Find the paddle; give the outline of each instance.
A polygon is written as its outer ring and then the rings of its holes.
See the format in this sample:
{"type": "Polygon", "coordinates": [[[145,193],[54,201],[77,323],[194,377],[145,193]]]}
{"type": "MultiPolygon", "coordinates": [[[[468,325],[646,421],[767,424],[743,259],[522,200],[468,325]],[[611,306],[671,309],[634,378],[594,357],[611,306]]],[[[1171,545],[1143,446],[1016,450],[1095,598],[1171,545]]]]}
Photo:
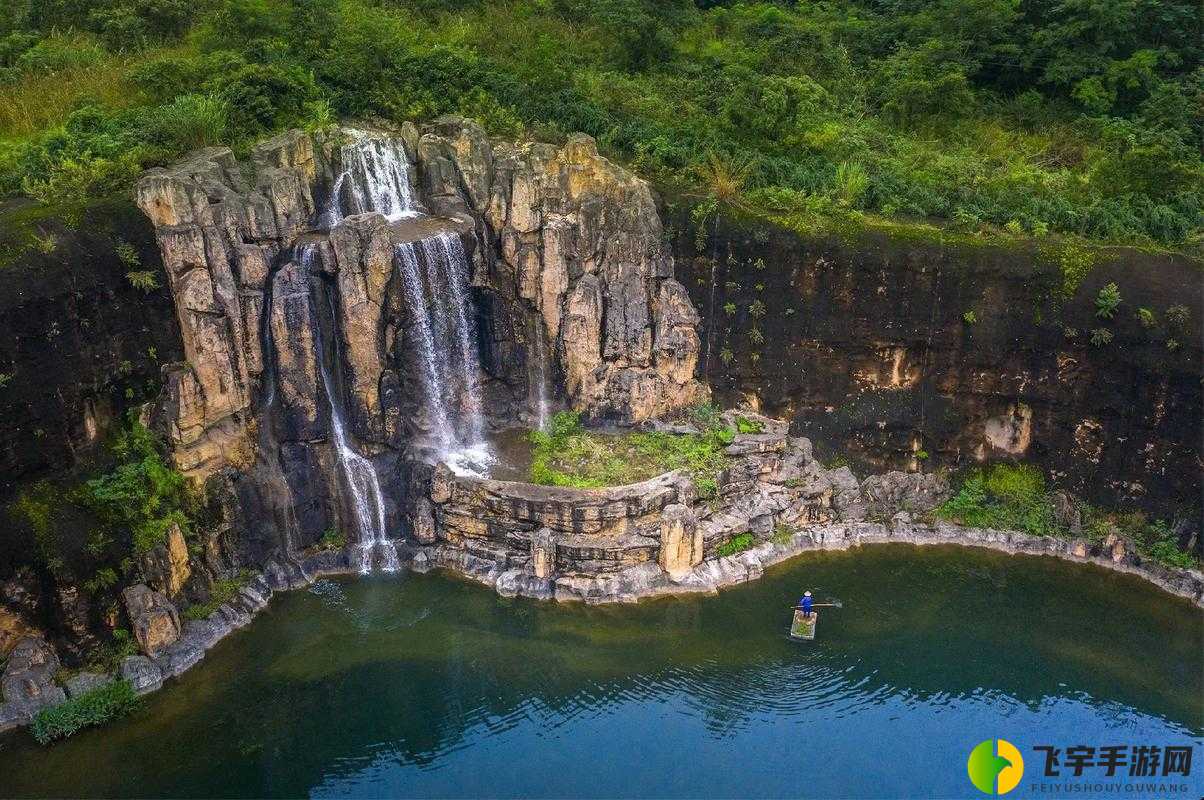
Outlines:
{"type": "MultiPolygon", "coordinates": [[[[826,607],[844,608],[842,601],[832,601],[834,602],[822,603],[813,603],[811,608],[826,607]]],[[[801,606],[798,605],[791,607],[796,610],[801,610],[801,606]]]]}

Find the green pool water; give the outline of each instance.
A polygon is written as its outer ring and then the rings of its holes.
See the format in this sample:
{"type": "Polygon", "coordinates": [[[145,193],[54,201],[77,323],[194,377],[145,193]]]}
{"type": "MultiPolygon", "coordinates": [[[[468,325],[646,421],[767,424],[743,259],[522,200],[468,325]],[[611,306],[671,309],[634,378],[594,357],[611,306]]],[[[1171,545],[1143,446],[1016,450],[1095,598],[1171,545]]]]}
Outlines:
{"type": "Polygon", "coordinates": [[[890,545],[842,553],[810,553],[718,596],[660,600],[617,608],[503,599],[476,585],[438,574],[339,579],[276,597],[252,625],[221,642],[199,666],[151,696],[132,717],[45,748],[23,732],[0,739],[0,796],[612,797],[981,796],[967,780],[966,755],[983,739],[1002,737],[1016,744],[1028,762],[1026,778],[1009,798],[1032,794],[1029,777],[1040,773],[1033,745],[1184,744],[1195,746],[1189,797],[1199,797],[1204,721],[1204,621],[1198,609],[1127,576],[1044,558],[1012,557],[980,550],[890,545]],[[814,643],[789,640],[790,608],[803,588],[844,602],[842,609],[824,609],[814,643]]]}

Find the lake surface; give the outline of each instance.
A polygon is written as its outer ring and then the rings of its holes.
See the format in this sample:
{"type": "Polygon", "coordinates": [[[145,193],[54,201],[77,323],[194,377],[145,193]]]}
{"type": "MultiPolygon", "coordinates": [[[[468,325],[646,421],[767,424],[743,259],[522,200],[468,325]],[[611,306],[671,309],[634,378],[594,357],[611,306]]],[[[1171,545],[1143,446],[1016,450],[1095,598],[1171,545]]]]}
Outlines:
{"type": "MultiPolygon", "coordinates": [[[[1204,620],[1198,609],[1129,577],[1045,558],[1013,557],[980,550],[889,545],[842,553],[809,553],[751,583],[710,597],[663,600],[622,607],[587,607],[498,597],[483,587],[438,574],[329,580],[276,598],[252,625],[219,644],[201,664],[154,695],[130,718],[43,749],[24,732],[0,739],[0,795],[111,796],[556,796],[732,796],[975,797],[965,766],[970,748],[986,738],[1005,737],[1024,753],[1029,776],[1041,770],[1032,745],[1195,744],[1191,798],[1199,796],[1204,720],[1204,620]],[[787,639],[791,606],[804,586],[845,606],[822,611],[815,643],[787,639]]],[[[1011,797],[1030,795],[1028,775],[1011,797]]]]}

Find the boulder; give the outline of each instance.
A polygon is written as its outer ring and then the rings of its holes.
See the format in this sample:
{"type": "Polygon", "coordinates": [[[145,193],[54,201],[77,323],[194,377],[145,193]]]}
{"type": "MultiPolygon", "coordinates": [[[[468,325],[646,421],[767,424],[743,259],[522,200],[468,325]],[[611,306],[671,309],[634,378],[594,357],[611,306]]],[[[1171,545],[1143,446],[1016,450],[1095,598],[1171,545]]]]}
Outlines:
{"type": "Polygon", "coordinates": [[[146,656],[130,656],[123,660],[119,669],[121,677],[129,682],[135,693],[141,695],[158,690],[162,686],[163,676],[159,667],[146,656]]]}
{"type": "Polygon", "coordinates": [[[415,540],[421,544],[433,544],[436,539],[436,531],[433,505],[427,497],[420,497],[414,502],[411,514],[411,526],[415,540]]]}
{"type": "Polygon", "coordinates": [[[824,475],[832,489],[832,506],[836,513],[837,518],[841,521],[860,521],[866,518],[868,511],[868,505],[861,491],[859,482],[848,467],[842,467],[834,470],[825,470],[824,475]]]}
{"type": "MultiPolygon", "coordinates": [[[[199,641],[187,637],[183,637],[173,643],[163,648],[154,661],[164,678],[174,677],[182,673],[200,661],[204,656],[203,639],[199,641]]],[[[205,632],[206,639],[208,632],[205,632]]]]}
{"type": "Polygon", "coordinates": [[[68,696],[74,698],[112,683],[115,678],[110,674],[86,672],[77,673],[66,680],[64,684],[68,696]]]}
{"type": "Polygon", "coordinates": [[[10,705],[10,712],[27,721],[41,708],[59,704],[67,698],[64,690],[53,683],[53,678],[60,665],[60,660],[53,647],[40,637],[29,636],[22,639],[10,653],[3,673],[0,677],[0,685],[5,703],[10,705]]]}
{"type": "Polygon", "coordinates": [[[1079,536],[1082,532],[1082,515],[1078,504],[1070,493],[1060,490],[1054,492],[1051,497],[1051,503],[1054,519],[1057,524],[1065,529],[1073,536],[1079,536]]]}
{"type": "Polygon", "coordinates": [[[176,608],[162,593],[154,591],[144,584],[138,584],[127,588],[122,593],[134,636],[142,653],[152,657],[157,656],[162,650],[175,642],[180,637],[181,627],[179,614],[176,608]]]}
{"type": "Polygon", "coordinates": [[[36,627],[30,624],[23,615],[4,606],[0,606],[0,658],[5,657],[23,639],[30,636],[35,636],[39,633],[36,627]]]}
{"type": "Polygon", "coordinates": [[[1106,536],[1102,543],[1103,554],[1115,563],[1120,564],[1127,563],[1131,558],[1131,554],[1134,550],[1131,542],[1125,538],[1113,533],[1106,536]]]}

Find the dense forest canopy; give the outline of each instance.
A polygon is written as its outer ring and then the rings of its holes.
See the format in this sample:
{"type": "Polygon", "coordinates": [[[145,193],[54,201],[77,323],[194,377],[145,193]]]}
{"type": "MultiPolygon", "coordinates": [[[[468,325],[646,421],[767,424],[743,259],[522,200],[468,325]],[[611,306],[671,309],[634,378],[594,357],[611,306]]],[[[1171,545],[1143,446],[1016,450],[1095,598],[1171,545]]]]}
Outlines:
{"type": "Polygon", "coordinates": [[[140,169],[169,161],[189,149],[218,142],[240,147],[283,126],[320,126],[343,116],[418,120],[449,112],[478,117],[493,134],[553,139],[581,130],[596,137],[602,149],[667,187],[750,207],[822,218],[862,213],[885,217],[938,218],[970,230],[994,225],[1021,236],[1063,232],[1105,241],[1199,244],[1204,187],[1201,146],[1204,100],[1201,11],[1198,0],[830,0],[826,2],[717,2],[709,0],[0,0],[0,190],[62,206],[125,190],[140,169]]]}

